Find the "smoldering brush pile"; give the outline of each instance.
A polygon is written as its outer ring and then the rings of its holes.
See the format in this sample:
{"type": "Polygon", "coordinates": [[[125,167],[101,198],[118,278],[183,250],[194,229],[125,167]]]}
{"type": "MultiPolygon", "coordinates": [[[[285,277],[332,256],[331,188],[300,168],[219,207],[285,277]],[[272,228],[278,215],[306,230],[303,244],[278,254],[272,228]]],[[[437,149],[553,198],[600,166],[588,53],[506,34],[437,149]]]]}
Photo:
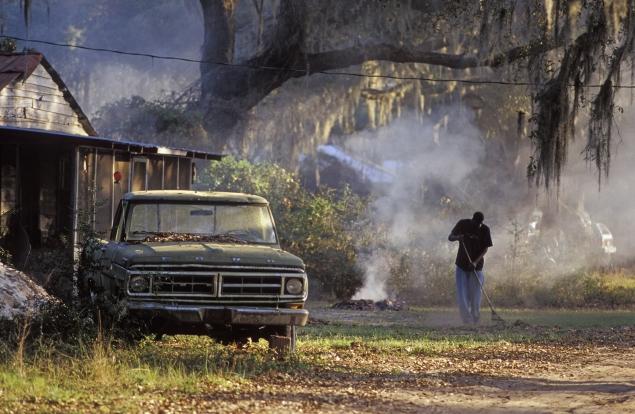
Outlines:
{"type": "Polygon", "coordinates": [[[408,306],[405,301],[384,299],[380,301],[375,301],[367,299],[352,300],[352,299],[336,303],[331,307],[334,309],[352,310],[365,311],[397,311],[408,310],[408,306]]]}

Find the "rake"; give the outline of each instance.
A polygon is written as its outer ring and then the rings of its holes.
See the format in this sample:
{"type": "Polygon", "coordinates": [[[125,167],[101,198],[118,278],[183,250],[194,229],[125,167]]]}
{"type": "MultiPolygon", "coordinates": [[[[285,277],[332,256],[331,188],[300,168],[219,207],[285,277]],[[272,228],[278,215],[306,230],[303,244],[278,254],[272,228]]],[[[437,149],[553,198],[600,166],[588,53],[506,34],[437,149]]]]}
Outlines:
{"type": "MultiPolygon", "coordinates": [[[[501,324],[505,324],[505,320],[499,316],[495,310],[489,297],[484,289],[484,287],[477,274],[475,268],[473,271],[475,277],[479,284],[481,291],[487,302],[491,311],[491,320],[497,323],[501,324]]],[[[461,241],[460,243],[464,250],[470,263],[473,263],[472,260],[464,243],[461,241]]]]}

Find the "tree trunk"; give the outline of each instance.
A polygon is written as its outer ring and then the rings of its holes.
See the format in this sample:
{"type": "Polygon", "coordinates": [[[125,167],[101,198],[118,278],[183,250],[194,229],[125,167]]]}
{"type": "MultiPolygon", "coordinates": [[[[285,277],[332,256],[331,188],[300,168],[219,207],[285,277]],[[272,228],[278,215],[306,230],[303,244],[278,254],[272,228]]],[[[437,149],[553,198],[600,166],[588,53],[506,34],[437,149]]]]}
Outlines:
{"type": "MultiPolygon", "coordinates": [[[[220,64],[201,63],[202,83],[202,102],[206,109],[206,123],[213,136],[221,139],[229,133],[238,134],[234,130],[243,119],[247,111],[273,90],[290,78],[289,73],[283,71],[263,69],[267,67],[297,67],[299,62],[299,46],[302,32],[298,24],[301,20],[298,16],[303,7],[290,0],[280,1],[277,23],[274,32],[272,46],[264,49],[262,53],[237,66],[233,65],[233,54],[235,31],[233,20],[235,1],[231,3],[232,7],[227,7],[228,0],[201,0],[204,15],[205,33],[203,48],[203,60],[216,62],[220,64]]],[[[218,142],[222,147],[224,143],[218,142]]]]}
{"type": "MultiPolygon", "coordinates": [[[[202,55],[202,60],[229,64],[233,62],[235,34],[234,13],[236,4],[223,0],[201,0],[205,30],[202,55]]],[[[206,63],[201,63],[202,85],[202,96],[209,110],[207,115],[212,117],[212,124],[216,124],[220,121],[231,118],[229,113],[223,117],[224,107],[221,102],[217,106],[210,97],[215,97],[219,100],[231,100],[237,86],[234,82],[228,81],[232,76],[232,68],[228,66],[213,65],[206,63]]],[[[221,124],[216,127],[227,128],[227,126],[221,124]]]]}

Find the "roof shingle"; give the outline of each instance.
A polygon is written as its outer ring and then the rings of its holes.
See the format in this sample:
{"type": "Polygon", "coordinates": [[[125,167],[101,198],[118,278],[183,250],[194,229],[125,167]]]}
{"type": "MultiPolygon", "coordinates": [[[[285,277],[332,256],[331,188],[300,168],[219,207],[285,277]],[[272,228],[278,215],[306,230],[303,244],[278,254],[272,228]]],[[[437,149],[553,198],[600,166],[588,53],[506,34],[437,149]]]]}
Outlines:
{"type": "Polygon", "coordinates": [[[43,55],[39,53],[27,52],[29,53],[15,54],[0,54],[0,89],[2,89],[10,83],[18,79],[24,79],[28,78],[42,61],[43,55]]]}

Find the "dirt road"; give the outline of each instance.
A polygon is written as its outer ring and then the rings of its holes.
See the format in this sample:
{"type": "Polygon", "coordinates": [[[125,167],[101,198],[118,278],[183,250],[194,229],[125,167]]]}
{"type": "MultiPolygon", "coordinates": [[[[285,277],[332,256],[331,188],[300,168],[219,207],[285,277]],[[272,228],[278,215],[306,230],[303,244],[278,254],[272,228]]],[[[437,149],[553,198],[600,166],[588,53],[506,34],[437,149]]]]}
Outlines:
{"type": "MultiPolygon", "coordinates": [[[[448,357],[428,361],[406,360],[388,369],[380,369],[363,374],[348,374],[339,370],[320,372],[310,378],[282,374],[262,378],[250,389],[227,391],[156,400],[156,404],[143,404],[143,408],[151,412],[243,412],[290,413],[305,412],[328,413],[492,413],[624,413],[635,412],[635,357],[608,350],[595,350],[593,356],[582,353],[561,363],[552,363],[534,368],[525,373],[507,369],[519,362],[522,357],[506,361],[506,366],[491,373],[465,372],[461,367],[463,359],[448,357]],[[441,365],[436,369],[425,369],[430,365],[441,365]]],[[[476,364],[497,365],[499,361],[479,359],[476,364]]]]}
{"type": "MultiPolygon", "coordinates": [[[[408,348],[385,348],[364,342],[353,342],[323,347],[312,347],[307,340],[303,350],[309,356],[302,372],[268,372],[240,386],[223,389],[216,387],[206,392],[140,401],[141,409],[150,412],[236,412],[295,413],[299,412],[334,413],[497,413],[635,413],[635,327],[630,327],[568,330],[554,339],[552,330],[542,327],[520,326],[511,336],[521,338],[517,340],[499,340],[484,346],[460,346],[440,352],[408,348]],[[524,330],[540,338],[544,330],[544,339],[522,341],[524,330]]],[[[474,334],[496,335],[497,330],[491,326],[474,329],[474,334]]],[[[457,334],[456,327],[447,331],[449,338],[457,334]]]]}

